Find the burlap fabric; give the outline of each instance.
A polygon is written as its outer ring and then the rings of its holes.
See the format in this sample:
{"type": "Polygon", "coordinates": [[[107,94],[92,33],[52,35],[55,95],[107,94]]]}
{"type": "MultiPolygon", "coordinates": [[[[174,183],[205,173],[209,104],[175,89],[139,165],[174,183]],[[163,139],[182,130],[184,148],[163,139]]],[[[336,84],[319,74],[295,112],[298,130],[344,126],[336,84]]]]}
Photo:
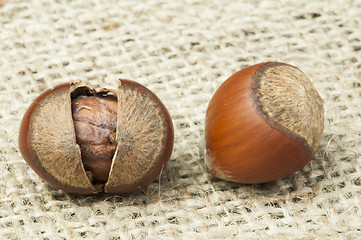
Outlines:
{"type": "Polygon", "coordinates": [[[185,1],[74,1],[66,0],[50,1],[3,0],[0,7],[0,239],[243,239],[361,239],[361,99],[361,1],[309,1],[305,0],[291,1],[230,1],[189,0],[185,1]],[[132,194],[85,196],[69,194],[51,186],[42,180],[27,166],[19,152],[17,140],[21,118],[32,100],[43,91],[60,83],[76,79],[87,80],[97,87],[115,88],[118,78],[133,79],[145,85],[159,96],[168,108],[175,125],[175,146],[171,159],[159,178],[148,187],[132,194]],[[281,61],[297,66],[308,75],[324,100],[325,108],[325,126],[323,139],[315,157],[304,169],[285,179],[262,185],[246,185],[231,183],[215,179],[206,171],[203,158],[200,153],[206,107],[213,93],[228,76],[244,67],[265,61],[281,61]]]}

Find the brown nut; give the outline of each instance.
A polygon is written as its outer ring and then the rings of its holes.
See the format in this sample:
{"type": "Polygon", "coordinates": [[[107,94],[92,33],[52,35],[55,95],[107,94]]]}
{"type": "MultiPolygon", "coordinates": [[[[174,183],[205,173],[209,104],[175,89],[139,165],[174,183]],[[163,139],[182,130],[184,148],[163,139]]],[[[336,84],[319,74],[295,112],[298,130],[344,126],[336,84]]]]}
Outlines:
{"type": "Polygon", "coordinates": [[[172,120],[166,108],[157,96],[148,89],[140,84],[129,80],[119,80],[118,90],[102,89],[97,91],[87,82],[77,81],[60,85],[46,91],[36,98],[25,114],[21,123],[19,135],[19,145],[20,151],[27,163],[38,175],[51,184],[68,192],[82,194],[94,194],[99,192],[114,193],[132,192],[152,182],[161,172],[172,153],[174,137],[172,120]]]}
{"type": "Polygon", "coordinates": [[[284,63],[274,62],[267,62],[248,67],[232,75],[220,86],[213,96],[208,106],[205,123],[206,163],[208,170],[217,177],[225,180],[242,183],[262,183],[285,177],[300,169],[310,161],[317,149],[322,136],[324,122],[323,101],[310,81],[302,71],[295,67],[284,63]]]}

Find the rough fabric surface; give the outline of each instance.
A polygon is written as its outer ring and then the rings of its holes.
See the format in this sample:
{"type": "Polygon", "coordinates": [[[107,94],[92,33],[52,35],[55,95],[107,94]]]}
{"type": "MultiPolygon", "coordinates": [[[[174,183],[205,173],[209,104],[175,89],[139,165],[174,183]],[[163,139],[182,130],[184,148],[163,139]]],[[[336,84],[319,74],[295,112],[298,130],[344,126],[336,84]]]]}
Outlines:
{"type": "Polygon", "coordinates": [[[206,0],[168,1],[152,0],[143,2],[139,1],[1,0],[0,8],[0,239],[244,239],[361,239],[361,233],[361,37],[361,1],[342,1],[284,1],[280,0],[210,1],[206,0]],[[78,79],[89,81],[96,87],[116,88],[117,78],[131,79],[142,83],[157,94],[167,107],[173,119],[175,128],[175,147],[170,161],[158,179],[148,187],[132,194],[85,196],[72,195],[50,186],[38,177],[25,163],[18,149],[17,139],[20,120],[33,99],[46,89],[67,81],[78,79]],[[219,85],[232,74],[244,67],[266,61],[282,61],[298,67],[308,75],[324,100],[325,108],[325,126],[323,138],[315,157],[305,168],[288,178],[262,185],[242,185],[214,179],[205,169],[201,148],[205,111],[210,98],[219,85]]]}

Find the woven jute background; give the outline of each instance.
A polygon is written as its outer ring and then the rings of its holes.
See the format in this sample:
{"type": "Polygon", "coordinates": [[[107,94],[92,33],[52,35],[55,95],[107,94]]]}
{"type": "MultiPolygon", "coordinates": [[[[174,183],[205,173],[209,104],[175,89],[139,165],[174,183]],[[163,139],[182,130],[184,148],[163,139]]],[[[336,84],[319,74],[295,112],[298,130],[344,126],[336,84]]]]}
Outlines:
{"type": "Polygon", "coordinates": [[[296,1],[270,0],[221,1],[199,0],[164,1],[160,0],[141,1],[1,0],[0,8],[0,239],[249,239],[361,239],[361,16],[361,2],[352,0],[296,1]],[[171,159],[159,178],[146,188],[130,194],[82,196],[67,193],[49,185],[38,177],[27,165],[19,152],[17,140],[20,122],[29,104],[43,91],[58,84],[77,79],[89,81],[96,87],[115,88],[118,78],[132,79],[141,83],[156,93],[168,108],[175,126],[175,144],[171,159]],[[215,179],[207,172],[201,152],[201,142],[207,105],[215,90],[233,73],[247,66],[266,61],[281,61],[297,66],[307,74],[324,100],[325,112],[325,126],[323,138],[315,157],[306,167],[289,177],[270,183],[258,185],[237,184],[215,179]]]}

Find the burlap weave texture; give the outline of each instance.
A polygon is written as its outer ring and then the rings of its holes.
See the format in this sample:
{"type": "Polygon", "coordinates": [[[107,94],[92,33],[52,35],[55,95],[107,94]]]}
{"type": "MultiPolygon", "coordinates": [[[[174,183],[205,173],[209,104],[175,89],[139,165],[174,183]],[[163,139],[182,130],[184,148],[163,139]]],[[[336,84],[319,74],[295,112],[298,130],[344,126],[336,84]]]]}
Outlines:
{"type": "Polygon", "coordinates": [[[131,1],[11,0],[2,0],[0,4],[0,239],[249,239],[361,239],[361,52],[361,1],[306,1],[261,0],[230,1],[185,0],[177,1],[131,1]],[[160,97],[169,110],[175,126],[175,146],[171,159],[159,178],[147,188],[131,194],[86,196],[69,194],[50,186],[42,180],[27,166],[19,152],[17,140],[21,118],[32,100],[44,90],[64,82],[79,79],[89,81],[96,87],[115,88],[118,78],[132,79],[148,87],[160,97]],[[215,179],[206,171],[200,147],[207,105],[214,91],[233,73],[247,66],[266,61],[281,61],[297,66],[308,75],[324,100],[325,108],[325,128],[321,144],[314,159],[303,169],[290,177],[262,185],[246,185],[231,183],[215,179]]]}

